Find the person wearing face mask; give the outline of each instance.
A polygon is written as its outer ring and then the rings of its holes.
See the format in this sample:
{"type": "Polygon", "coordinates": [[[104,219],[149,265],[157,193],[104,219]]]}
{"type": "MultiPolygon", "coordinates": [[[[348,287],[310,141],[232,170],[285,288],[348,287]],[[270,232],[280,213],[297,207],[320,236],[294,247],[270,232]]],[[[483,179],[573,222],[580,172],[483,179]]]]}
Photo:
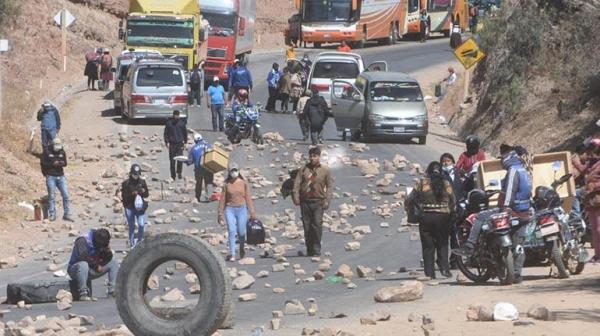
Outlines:
{"type": "Polygon", "coordinates": [[[442,166],[439,162],[433,161],[428,166],[426,172],[426,177],[419,180],[405,202],[405,210],[410,212],[409,208],[418,203],[423,212],[419,219],[419,230],[421,242],[425,276],[435,279],[436,277],[434,266],[435,255],[437,254],[437,263],[439,270],[444,277],[448,278],[452,276],[450,272],[448,244],[451,226],[450,224],[451,218],[455,210],[456,203],[453,190],[450,183],[443,173],[442,166]]]}
{"type": "Polygon", "coordinates": [[[172,117],[167,120],[164,131],[164,141],[169,151],[170,169],[171,177],[173,181],[177,178],[182,179],[183,162],[174,160],[175,157],[183,155],[184,144],[187,143],[188,139],[187,129],[185,120],[180,118],[180,111],[175,110],[172,117]]]}
{"type": "Polygon", "coordinates": [[[62,142],[57,136],[53,140],[51,145],[44,150],[41,160],[41,167],[42,173],[46,179],[46,184],[48,192],[49,211],[49,221],[56,221],[56,211],[55,192],[57,188],[61,194],[63,202],[63,209],[64,211],[63,220],[70,221],[74,221],[74,220],[70,212],[70,203],[66,177],[64,174],[64,169],[67,165],[67,156],[64,150],[62,142]]]}
{"type": "Polygon", "coordinates": [[[121,197],[129,230],[129,246],[132,248],[143,239],[145,222],[145,213],[148,207],[148,203],[146,199],[149,197],[149,191],[145,180],[141,178],[141,167],[137,164],[133,164],[130,169],[129,178],[122,183],[121,188],[121,197]],[[135,231],[136,222],[137,220],[138,233],[136,238],[135,231]]]}
{"type": "Polygon", "coordinates": [[[320,161],[321,151],[319,147],[312,147],[309,151],[309,162],[299,170],[294,181],[292,196],[293,202],[296,206],[300,206],[304,231],[306,250],[308,256],[320,256],[321,252],[321,244],[323,217],[324,211],[329,209],[331,202],[333,190],[333,181],[329,167],[321,164],[320,161]]]}
{"type": "Polygon", "coordinates": [[[200,202],[209,202],[208,194],[210,194],[209,185],[213,185],[213,180],[214,176],[213,173],[204,168],[201,163],[203,155],[211,148],[210,144],[204,140],[201,134],[198,133],[194,135],[194,145],[189,151],[187,164],[189,165],[194,164],[194,170],[196,183],[195,192],[196,199],[200,202]],[[203,183],[205,185],[206,191],[204,198],[202,198],[203,183]]]}
{"type": "Polygon", "coordinates": [[[239,252],[240,259],[245,258],[246,227],[249,219],[255,219],[256,215],[251,195],[250,187],[240,174],[239,168],[236,163],[231,163],[228,169],[228,176],[224,184],[219,204],[218,217],[218,222],[222,225],[227,224],[228,231],[229,251],[230,251],[225,260],[232,261],[236,261],[236,235],[240,245],[239,252]]]}

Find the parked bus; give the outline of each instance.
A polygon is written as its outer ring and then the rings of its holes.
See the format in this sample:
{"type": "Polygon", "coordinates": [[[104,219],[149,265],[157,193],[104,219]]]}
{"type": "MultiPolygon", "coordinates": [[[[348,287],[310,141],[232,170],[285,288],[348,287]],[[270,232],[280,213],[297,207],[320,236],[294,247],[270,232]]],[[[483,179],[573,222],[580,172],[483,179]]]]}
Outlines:
{"type": "Polygon", "coordinates": [[[301,40],[305,42],[312,42],[317,49],[324,43],[345,41],[352,43],[355,48],[362,48],[367,41],[375,40],[387,44],[393,44],[403,35],[407,32],[406,19],[406,0],[295,0],[295,5],[298,10],[301,21],[301,40]]]}
{"type": "Polygon", "coordinates": [[[460,26],[463,30],[467,28],[469,19],[468,10],[468,0],[408,0],[408,34],[418,34],[420,31],[420,12],[425,8],[429,16],[429,32],[442,32],[445,36],[449,36],[452,28],[452,24],[455,20],[458,21],[460,26]]]}

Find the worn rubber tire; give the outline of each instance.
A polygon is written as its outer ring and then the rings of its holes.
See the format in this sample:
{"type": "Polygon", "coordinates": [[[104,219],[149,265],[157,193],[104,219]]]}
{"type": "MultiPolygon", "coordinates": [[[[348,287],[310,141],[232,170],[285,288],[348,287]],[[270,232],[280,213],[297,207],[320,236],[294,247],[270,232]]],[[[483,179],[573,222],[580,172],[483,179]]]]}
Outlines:
{"type": "Polygon", "coordinates": [[[205,242],[194,237],[175,233],[166,233],[147,238],[137,245],[123,261],[119,270],[116,287],[117,295],[117,308],[121,318],[130,331],[135,335],[154,336],[178,336],[209,335],[213,333],[223,324],[231,307],[231,281],[224,261],[214,249],[205,242]],[[195,271],[202,289],[198,299],[198,303],[188,315],[181,319],[167,320],[159,317],[150,311],[144,296],[148,279],[156,267],[164,263],[173,260],[184,262],[195,271]]]}
{"type": "Polygon", "coordinates": [[[392,24],[390,28],[389,36],[384,40],[386,46],[387,45],[392,45],[396,44],[397,33],[397,29],[395,24],[392,24]]]}
{"type": "Polygon", "coordinates": [[[556,266],[558,270],[559,276],[559,278],[563,279],[565,278],[569,278],[569,272],[563,261],[563,256],[561,252],[561,244],[560,240],[556,240],[552,243],[551,250],[551,257],[552,261],[556,266]]]}
{"type": "Polygon", "coordinates": [[[420,137],[418,138],[420,146],[421,145],[426,145],[427,137],[425,136],[420,137]]]}
{"type": "Polygon", "coordinates": [[[488,281],[491,277],[490,273],[489,268],[485,268],[485,270],[479,275],[472,272],[471,271],[463,261],[463,257],[457,257],[456,259],[456,263],[459,270],[470,280],[477,283],[484,283],[488,281]]]}
{"type": "Polygon", "coordinates": [[[501,259],[502,260],[503,268],[499,273],[499,277],[501,285],[510,285],[515,282],[514,267],[514,260],[513,253],[511,248],[503,248],[501,259]]]}

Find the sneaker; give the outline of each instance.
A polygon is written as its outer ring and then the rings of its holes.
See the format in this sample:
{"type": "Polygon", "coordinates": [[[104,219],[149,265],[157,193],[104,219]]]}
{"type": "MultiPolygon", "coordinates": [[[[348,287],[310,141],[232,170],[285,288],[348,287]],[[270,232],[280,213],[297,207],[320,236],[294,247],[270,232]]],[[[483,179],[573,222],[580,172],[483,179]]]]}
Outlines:
{"type": "Polygon", "coordinates": [[[182,174],[178,174],[178,176],[177,176],[180,181],[182,178],[182,174]]]}
{"type": "Polygon", "coordinates": [[[75,222],[74,217],[73,219],[72,215],[65,215],[63,218],[63,220],[71,222],[75,222]]]}
{"type": "Polygon", "coordinates": [[[202,202],[207,203],[211,202],[210,201],[209,197],[206,195],[205,194],[202,198],[202,202]]]}
{"type": "Polygon", "coordinates": [[[81,296],[79,301],[97,301],[98,299],[94,297],[86,295],[82,296],[81,296]]]}
{"type": "Polygon", "coordinates": [[[107,298],[115,298],[116,300],[117,295],[116,297],[116,292],[114,291],[110,291],[108,292],[107,293],[107,298]]]}
{"type": "Polygon", "coordinates": [[[449,270],[445,270],[447,271],[442,271],[441,274],[443,276],[446,278],[452,278],[453,275],[452,274],[449,270]]]}
{"type": "Polygon", "coordinates": [[[472,256],[474,251],[474,247],[470,244],[466,244],[460,248],[452,249],[452,253],[459,256],[468,257],[472,256]]]}
{"type": "Polygon", "coordinates": [[[48,219],[53,222],[56,220],[56,216],[49,216],[49,218],[48,219]]]}

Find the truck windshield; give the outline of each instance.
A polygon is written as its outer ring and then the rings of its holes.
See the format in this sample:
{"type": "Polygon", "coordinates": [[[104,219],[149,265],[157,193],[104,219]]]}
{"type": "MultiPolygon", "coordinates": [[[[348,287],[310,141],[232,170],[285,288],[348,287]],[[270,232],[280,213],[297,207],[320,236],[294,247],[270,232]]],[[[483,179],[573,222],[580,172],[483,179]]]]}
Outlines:
{"type": "Polygon", "coordinates": [[[169,67],[158,68],[154,67],[150,67],[146,68],[140,68],[138,72],[137,79],[137,86],[144,87],[153,86],[151,87],[174,86],[183,86],[183,79],[181,71],[177,68],[169,67]]]}
{"type": "Polygon", "coordinates": [[[353,19],[352,0],[307,0],[304,2],[303,19],[304,22],[346,22],[353,19]]]}
{"type": "Polygon", "coordinates": [[[422,93],[418,84],[413,82],[375,82],[371,84],[370,92],[371,100],[375,102],[383,102],[387,101],[398,102],[419,102],[423,101],[422,93]]]}
{"type": "Polygon", "coordinates": [[[208,20],[210,27],[209,35],[225,36],[229,36],[235,34],[236,28],[237,16],[232,13],[213,13],[204,11],[202,13],[204,18],[208,20]]]}
{"type": "Polygon", "coordinates": [[[194,24],[192,20],[172,20],[140,19],[129,19],[127,26],[128,30],[127,35],[127,44],[130,46],[148,46],[171,47],[177,47],[190,48],[194,46],[194,24]]]}

